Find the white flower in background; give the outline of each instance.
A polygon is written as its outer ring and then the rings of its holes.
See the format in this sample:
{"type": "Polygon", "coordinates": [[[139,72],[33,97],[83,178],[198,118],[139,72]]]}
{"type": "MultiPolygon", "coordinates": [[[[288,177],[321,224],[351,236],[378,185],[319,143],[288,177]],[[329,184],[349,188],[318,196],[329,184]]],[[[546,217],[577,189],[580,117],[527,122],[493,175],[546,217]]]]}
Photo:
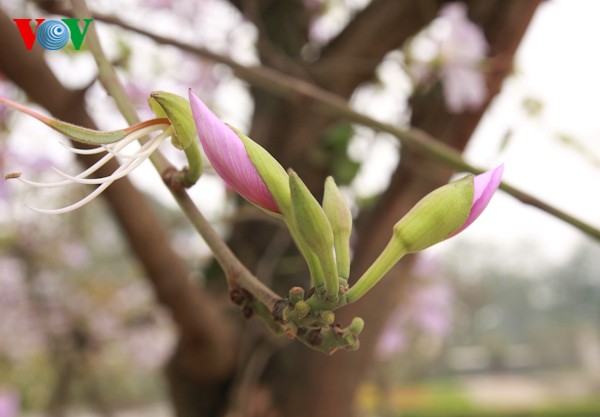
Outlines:
{"type": "Polygon", "coordinates": [[[441,10],[439,16],[426,31],[416,37],[411,46],[409,61],[409,68],[418,83],[429,79],[434,75],[441,80],[447,109],[454,113],[477,110],[485,101],[488,96],[484,75],[481,70],[482,64],[487,57],[488,45],[482,30],[467,17],[467,5],[459,1],[445,5],[441,10]]]}

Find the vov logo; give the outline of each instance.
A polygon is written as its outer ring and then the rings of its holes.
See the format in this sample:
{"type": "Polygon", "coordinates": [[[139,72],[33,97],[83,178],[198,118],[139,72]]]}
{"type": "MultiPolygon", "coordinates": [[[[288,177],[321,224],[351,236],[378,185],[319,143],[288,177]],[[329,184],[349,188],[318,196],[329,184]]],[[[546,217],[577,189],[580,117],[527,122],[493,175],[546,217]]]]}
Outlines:
{"type": "Polygon", "coordinates": [[[76,50],[80,50],[88,28],[93,19],[89,18],[84,19],[66,18],[59,20],[47,20],[43,18],[34,19],[38,23],[34,31],[30,23],[33,20],[29,18],[14,18],[13,20],[17,26],[27,50],[31,50],[36,39],[39,44],[47,50],[58,50],[63,48],[68,42],[69,38],[71,39],[73,46],[76,50]],[[80,31],[79,22],[81,20],[85,21],[83,30],[80,31]]]}

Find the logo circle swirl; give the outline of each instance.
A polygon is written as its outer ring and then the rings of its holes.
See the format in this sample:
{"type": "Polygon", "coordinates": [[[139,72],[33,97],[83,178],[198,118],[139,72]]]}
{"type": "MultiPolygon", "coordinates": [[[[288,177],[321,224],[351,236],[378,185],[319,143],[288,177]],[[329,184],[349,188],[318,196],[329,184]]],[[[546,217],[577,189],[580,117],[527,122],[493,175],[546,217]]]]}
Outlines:
{"type": "Polygon", "coordinates": [[[69,39],[70,33],[67,26],[63,22],[55,20],[49,20],[42,23],[39,27],[36,35],[38,43],[44,48],[48,50],[57,50],[63,48],[67,43],[69,39]]]}

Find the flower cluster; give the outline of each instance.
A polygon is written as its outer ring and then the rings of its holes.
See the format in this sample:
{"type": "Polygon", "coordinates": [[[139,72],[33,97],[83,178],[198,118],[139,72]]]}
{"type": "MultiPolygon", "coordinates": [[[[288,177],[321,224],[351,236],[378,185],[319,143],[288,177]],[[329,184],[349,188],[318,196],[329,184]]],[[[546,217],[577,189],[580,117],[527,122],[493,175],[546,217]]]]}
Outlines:
{"type": "Polygon", "coordinates": [[[461,232],[479,216],[489,202],[500,183],[503,166],[476,176],[468,175],[433,191],[416,204],[394,227],[390,242],[373,264],[351,287],[348,283],[350,272],[350,236],[352,229],[352,216],[348,205],[332,178],[326,179],[323,203],[317,201],[297,174],[293,170],[286,171],[266,150],[239,131],[220,120],[191,90],[188,101],[168,93],[152,93],[150,104],[158,118],[116,132],[94,132],[48,118],[5,99],[0,100],[25,112],[77,140],[98,144],[97,148],[84,151],[70,148],[74,153],[108,152],[94,166],[75,176],[61,173],[65,181],[47,184],[35,183],[24,179],[19,175],[12,175],[33,186],[61,186],[73,183],[98,184],[98,188],[86,198],[68,207],[54,210],[37,210],[54,213],[66,212],[87,203],[113,182],[129,173],[153,152],[164,139],[172,136],[174,145],[186,152],[193,178],[183,177],[186,186],[192,185],[199,176],[201,158],[196,132],[207,159],[226,184],[257,207],[285,222],[310,271],[310,290],[305,296],[303,288],[291,288],[287,303],[272,313],[274,319],[285,326],[287,334],[323,351],[332,352],[339,348],[354,349],[358,347],[358,335],[362,329],[362,320],[357,318],[345,329],[333,325],[335,318],[333,311],[364,296],[405,254],[418,252],[461,232]],[[102,178],[87,178],[114,156],[123,159],[123,164],[110,176],[102,178]],[[141,149],[131,155],[122,151],[129,143],[157,131],[162,131],[142,145],[141,149]]]}

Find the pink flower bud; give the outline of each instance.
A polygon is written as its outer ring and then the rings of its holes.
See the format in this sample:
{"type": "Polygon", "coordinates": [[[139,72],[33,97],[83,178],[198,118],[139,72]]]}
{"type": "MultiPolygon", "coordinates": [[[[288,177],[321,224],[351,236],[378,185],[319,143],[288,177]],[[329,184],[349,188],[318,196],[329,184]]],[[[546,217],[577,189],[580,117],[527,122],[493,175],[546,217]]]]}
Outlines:
{"type": "Polygon", "coordinates": [[[272,194],[263,180],[254,164],[250,158],[245,146],[238,134],[223,122],[190,90],[189,95],[190,103],[199,138],[206,155],[216,172],[226,183],[230,187],[252,203],[268,211],[276,213],[281,212],[272,194]]]}

